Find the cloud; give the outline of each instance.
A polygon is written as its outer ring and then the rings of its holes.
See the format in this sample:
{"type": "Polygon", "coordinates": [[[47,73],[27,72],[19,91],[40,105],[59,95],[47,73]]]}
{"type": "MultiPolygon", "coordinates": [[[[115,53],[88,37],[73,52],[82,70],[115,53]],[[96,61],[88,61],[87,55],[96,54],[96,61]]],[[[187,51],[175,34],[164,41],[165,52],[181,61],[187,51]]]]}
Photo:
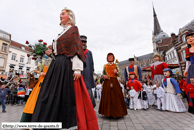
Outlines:
{"type": "Polygon", "coordinates": [[[34,44],[40,38],[49,44],[51,44],[53,39],[61,32],[61,28],[59,25],[60,21],[59,16],[61,10],[65,7],[67,7],[73,10],[76,16],[76,25],[78,26],[80,34],[86,35],[88,38],[88,47],[93,53],[96,72],[101,72],[104,64],[107,64],[106,57],[107,53],[113,52],[119,61],[128,59],[129,57],[133,57],[134,55],[139,56],[153,52],[152,44],[153,16],[152,1],[153,1],[159,22],[163,31],[170,35],[173,31],[177,34],[179,29],[191,21],[194,15],[194,9],[192,5],[192,0],[179,1],[175,0],[162,1],[158,0],[114,0],[100,0],[96,1],[92,0],[81,0],[83,1],[71,0],[68,1],[64,0],[32,0],[34,1],[19,0],[15,1],[11,0],[0,0],[0,16],[1,20],[0,29],[12,34],[12,40],[24,44],[26,40],[34,44]]]}

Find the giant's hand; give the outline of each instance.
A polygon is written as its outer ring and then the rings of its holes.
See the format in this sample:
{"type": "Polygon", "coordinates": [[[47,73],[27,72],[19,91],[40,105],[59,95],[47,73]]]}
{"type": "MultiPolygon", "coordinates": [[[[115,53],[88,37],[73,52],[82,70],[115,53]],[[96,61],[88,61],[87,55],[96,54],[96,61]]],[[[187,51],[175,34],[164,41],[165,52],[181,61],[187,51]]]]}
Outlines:
{"type": "Polygon", "coordinates": [[[180,92],[179,94],[178,92],[177,96],[182,99],[183,98],[180,92]]]}
{"type": "Polygon", "coordinates": [[[41,71],[40,76],[45,76],[47,74],[43,72],[42,73],[41,71]]]}
{"type": "Polygon", "coordinates": [[[116,75],[117,71],[117,70],[115,69],[113,70],[116,75]]]}
{"type": "Polygon", "coordinates": [[[108,76],[106,75],[104,75],[104,79],[108,79],[108,76]]]}
{"type": "Polygon", "coordinates": [[[80,78],[81,76],[81,74],[73,74],[74,80],[76,80],[80,78]]]}
{"type": "Polygon", "coordinates": [[[184,74],[185,78],[187,75],[187,71],[185,71],[184,74]]]}
{"type": "Polygon", "coordinates": [[[52,54],[52,50],[51,49],[47,49],[49,50],[45,51],[46,55],[49,56],[52,54]]]}
{"type": "Polygon", "coordinates": [[[34,72],[38,74],[40,72],[38,70],[34,70],[34,72]]]}

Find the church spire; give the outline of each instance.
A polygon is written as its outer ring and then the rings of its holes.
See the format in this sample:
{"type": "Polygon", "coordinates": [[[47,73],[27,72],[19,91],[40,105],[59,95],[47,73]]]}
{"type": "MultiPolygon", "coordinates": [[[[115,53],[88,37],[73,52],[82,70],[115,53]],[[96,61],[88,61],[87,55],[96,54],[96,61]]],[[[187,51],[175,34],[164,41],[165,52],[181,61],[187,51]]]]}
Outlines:
{"type": "Polygon", "coordinates": [[[160,24],[159,24],[157,16],[155,10],[153,5],[153,10],[154,24],[154,35],[160,34],[159,33],[161,30],[160,24]]]}

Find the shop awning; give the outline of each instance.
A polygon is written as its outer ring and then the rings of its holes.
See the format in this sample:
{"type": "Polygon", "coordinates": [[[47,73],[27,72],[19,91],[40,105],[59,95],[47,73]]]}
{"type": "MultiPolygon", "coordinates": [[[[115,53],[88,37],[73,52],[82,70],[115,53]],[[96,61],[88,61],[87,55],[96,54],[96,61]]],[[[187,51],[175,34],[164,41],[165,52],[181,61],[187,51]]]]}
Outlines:
{"type": "Polygon", "coordinates": [[[167,64],[168,66],[168,68],[175,69],[173,68],[178,68],[179,66],[179,64],[167,64]]]}
{"type": "Polygon", "coordinates": [[[146,67],[142,68],[142,71],[151,71],[151,66],[146,67]]]}

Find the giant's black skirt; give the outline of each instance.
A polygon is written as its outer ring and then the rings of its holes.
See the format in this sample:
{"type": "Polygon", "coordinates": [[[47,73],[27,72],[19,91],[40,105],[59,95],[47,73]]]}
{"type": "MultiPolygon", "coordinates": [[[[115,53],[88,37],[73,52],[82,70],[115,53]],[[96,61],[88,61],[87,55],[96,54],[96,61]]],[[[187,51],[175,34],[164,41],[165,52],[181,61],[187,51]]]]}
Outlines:
{"type": "Polygon", "coordinates": [[[57,55],[55,60],[52,61],[44,79],[35,108],[32,118],[32,122],[62,122],[62,128],[74,128],[77,126],[76,115],[76,106],[74,89],[74,85],[72,68],[70,58],[64,55],[57,55]]]}

